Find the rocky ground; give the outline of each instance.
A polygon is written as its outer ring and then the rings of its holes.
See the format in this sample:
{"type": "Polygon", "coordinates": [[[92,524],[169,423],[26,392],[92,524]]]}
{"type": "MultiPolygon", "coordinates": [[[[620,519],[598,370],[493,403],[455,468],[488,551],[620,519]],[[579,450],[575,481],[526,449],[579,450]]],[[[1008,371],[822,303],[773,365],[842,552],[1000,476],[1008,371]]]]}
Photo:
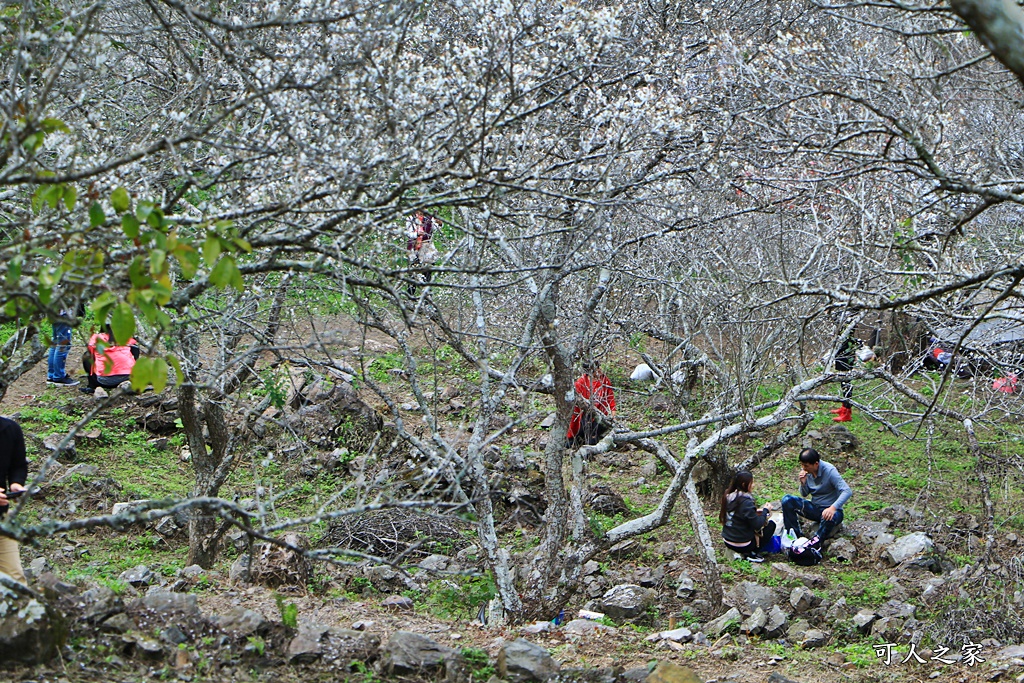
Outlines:
{"type": "MultiPolygon", "coordinates": [[[[688,683],[692,681],[764,682],[1024,680],[1024,649],[1017,642],[1021,596],[1017,536],[1004,532],[986,561],[980,553],[982,531],[975,516],[927,516],[919,505],[898,503],[897,490],[882,488],[873,494],[894,503],[852,517],[818,566],[801,568],[776,555],[760,566],[732,559],[720,548],[726,607],[716,612],[707,599],[691,535],[681,523],[615,548],[603,561],[588,563],[581,593],[566,607],[564,622],[508,626],[491,616],[485,626],[470,599],[471,576],[483,572],[474,544],[455,522],[431,531],[447,550],[419,553],[406,572],[364,563],[311,568],[300,558],[229,538],[223,563],[210,571],[191,566],[171,571],[155,557],[152,565],[127,567],[113,582],[81,577],[88,548],[114,547],[122,535],[107,530],[58,538],[22,550],[34,592],[0,585],[0,680],[34,681],[243,680],[324,681],[390,678],[457,681],[566,679],[608,682],[688,683]],[[598,620],[577,618],[580,609],[605,615],[598,620]],[[45,666],[24,663],[43,657],[45,666]]],[[[287,427],[324,444],[318,454],[297,460],[284,475],[301,482],[349,467],[332,443],[328,416],[363,414],[349,395],[323,391],[314,381],[298,399],[293,394],[283,412],[263,420],[261,440],[272,440],[287,427]]],[[[56,518],[70,518],[79,510],[108,511],[127,500],[118,491],[118,470],[89,459],[93,443],[110,445],[105,427],[80,439],[78,459],[57,466],[37,502],[56,518]]],[[[547,438],[542,423],[492,458],[491,467],[506,480],[502,513],[509,535],[529,540],[541,485],[537,447],[547,438]]],[[[646,503],[643,485],[657,483],[658,470],[645,454],[630,450],[601,457],[590,466],[604,477],[594,481],[588,506],[611,519],[646,503]]],[[[807,437],[827,450],[864,497],[872,454],[846,429],[818,430],[807,437]]],[[[361,550],[381,554],[395,551],[375,523],[393,530],[425,524],[421,518],[362,519],[361,526],[331,529],[331,542],[347,539],[361,550]]],[[[124,405],[130,420],[155,434],[174,429],[173,403],[145,395],[124,405]]],[[[150,537],[169,556],[183,552],[182,522],[171,519],[127,533],[150,537]]],[[[36,395],[14,389],[4,412],[36,406],[36,395]]],[[[77,416],[91,399],[77,396],[60,409],[77,416]]],[[[95,576],[103,573],[97,564],[119,561],[115,551],[87,564],[95,576]]],[[[529,553],[530,544],[511,542],[516,552],[529,553]]],[[[465,407],[455,392],[442,400],[465,407]]]]}

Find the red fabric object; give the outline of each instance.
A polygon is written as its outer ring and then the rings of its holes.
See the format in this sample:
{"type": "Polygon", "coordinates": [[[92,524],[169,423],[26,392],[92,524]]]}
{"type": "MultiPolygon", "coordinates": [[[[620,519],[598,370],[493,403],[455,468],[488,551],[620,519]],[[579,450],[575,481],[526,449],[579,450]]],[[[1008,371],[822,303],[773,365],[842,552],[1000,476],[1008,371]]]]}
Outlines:
{"type": "Polygon", "coordinates": [[[932,354],[935,359],[938,360],[940,356],[943,352],[942,348],[937,347],[933,349],[932,354]]]}
{"type": "MultiPolygon", "coordinates": [[[[589,399],[600,412],[606,415],[614,415],[616,405],[613,388],[607,376],[601,374],[594,379],[585,374],[575,381],[575,390],[582,398],[589,399]]],[[[577,405],[573,410],[569,427],[567,431],[567,439],[573,439],[580,430],[584,411],[577,405]]]]}
{"type": "Polygon", "coordinates": [[[1018,382],[1018,378],[1016,374],[1010,374],[1005,377],[998,378],[993,382],[992,387],[995,390],[1004,393],[1011,394],[1015,392],[1018,382]]]}
{"type": "Polygon", "coordinates": [[[833,421],[838,422],[847,422],[852,420],[852,410],[849,408],[841,407],[837,415],[833,419],[833,421]]]}
{"type": "Polygon", "coordinates": [[[134,338],[129,340],[127,346],[113,346],[106,333],[97,333],[92,336],[88,344],[88,350],[93,358],[93,373],[98,377],[104,377],[130,374],[135,362],[130,347],[138,344],[134,338]],[[98,342],[102,342],[105,346],[102,352],[97,350],[98,342]]]}

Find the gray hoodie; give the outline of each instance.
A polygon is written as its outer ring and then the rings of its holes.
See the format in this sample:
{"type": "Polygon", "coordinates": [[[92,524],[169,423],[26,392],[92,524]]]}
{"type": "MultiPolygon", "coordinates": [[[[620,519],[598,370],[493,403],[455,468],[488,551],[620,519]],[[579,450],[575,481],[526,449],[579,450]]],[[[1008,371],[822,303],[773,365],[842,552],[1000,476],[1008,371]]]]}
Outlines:
{"type": "Polygon", "coordinates": [[[809,473],[800,488],[800,492],[803,497],[810,496],[812,504],[823,507],[833,506],[840,511],[852,495],[852,490],[840,475],[835,467],[824,460],[820,460],[817,478],[809,473]]]}

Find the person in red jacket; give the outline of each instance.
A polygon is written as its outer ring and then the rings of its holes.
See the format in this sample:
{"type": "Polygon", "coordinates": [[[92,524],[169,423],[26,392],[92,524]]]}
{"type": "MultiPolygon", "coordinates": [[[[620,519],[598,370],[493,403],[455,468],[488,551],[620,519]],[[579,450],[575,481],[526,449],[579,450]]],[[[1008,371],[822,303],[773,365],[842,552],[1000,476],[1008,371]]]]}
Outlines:
{"type": "MultiPolygon", "coordinates": [[[[610,381],[597,361],[590,361],[584,365],[584,374],[575,381],[575,391],[582,399],[588,399],[599,412],[607,416],[614,416],[616,408],[614,392],[610,381]]],[[[567,439],[573,449],[582,445],[595,445],[610,427],[598,423],[597,419],[589,407],[585,409],[577,404],[573,410],[569,427],[567,431],[567,439]]]]}
{"type": "Polygon", "coordinates": [[[119,346],[114,343],[112,332],[108,324],[106,332],[94,334],[89,341],[86,352],[83,356],[83,364],[88,380],[88,385],[79,389],[85,393],[94,393],[97,387],[113,388],[130,379],[130,373],[140,355],[138,344],[134,338],[128,340],[127,345],[119,346]]]}

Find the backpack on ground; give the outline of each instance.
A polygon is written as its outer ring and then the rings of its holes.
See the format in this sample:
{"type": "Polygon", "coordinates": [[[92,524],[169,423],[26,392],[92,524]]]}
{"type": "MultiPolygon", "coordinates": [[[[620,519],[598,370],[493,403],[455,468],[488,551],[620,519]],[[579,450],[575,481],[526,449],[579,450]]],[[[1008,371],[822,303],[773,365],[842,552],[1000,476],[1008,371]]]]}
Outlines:
{"type": "Polygon", "coordinates": [[[817,536],[809,540],[800,539],[807,542],[799,542],[793,545],[787,552],[787,556],[791,561],[800,566],[812,566],[821,562],[822,558],[820,550],[821,544],[817,536]]]}

